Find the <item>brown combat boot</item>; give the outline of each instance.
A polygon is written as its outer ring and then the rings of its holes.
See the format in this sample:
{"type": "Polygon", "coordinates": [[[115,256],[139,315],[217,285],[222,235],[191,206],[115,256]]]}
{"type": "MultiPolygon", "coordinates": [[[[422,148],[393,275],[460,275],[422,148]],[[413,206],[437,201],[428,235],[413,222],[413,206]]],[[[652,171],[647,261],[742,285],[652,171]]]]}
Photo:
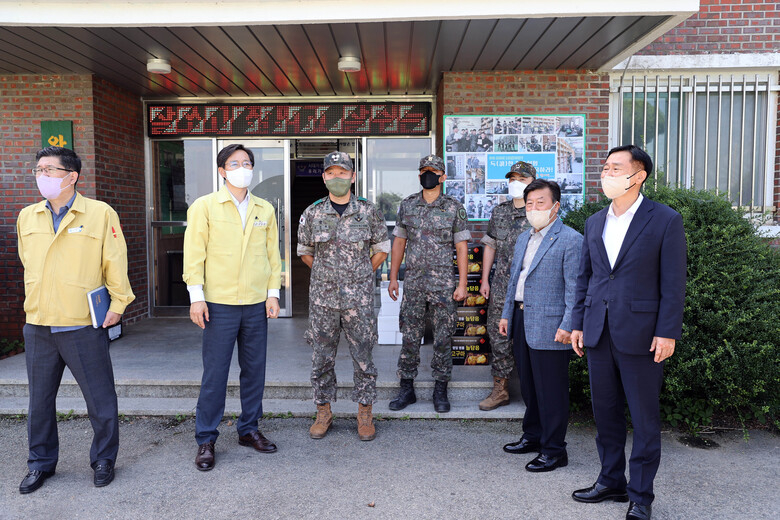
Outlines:
{"type": "Polygon", "coordinates": [[[479,403],[479,409],[485,411],[492,410],[500,406],[509,405],[508,379],[506,378],[494,377],[494,385],[491,394],[485,399],[479,403]]]}
{"type": "Polygon", "coordinates": [[[372,404],[363,405],[365,404],[359,404],[359,409],[357,417],[359,439],[363,441],[372,441],[376,436],[376,430],[372,420],[372,404]]]}
{"type": "Polygon", "coordinates": [[[333,418],[331,410],[330,403],[326,403],[321,405],[317,405],[317,413],[315,422],[310,428],[310,437],[313,439],[319,439],[324,438],[331,425],[333,418]]]}

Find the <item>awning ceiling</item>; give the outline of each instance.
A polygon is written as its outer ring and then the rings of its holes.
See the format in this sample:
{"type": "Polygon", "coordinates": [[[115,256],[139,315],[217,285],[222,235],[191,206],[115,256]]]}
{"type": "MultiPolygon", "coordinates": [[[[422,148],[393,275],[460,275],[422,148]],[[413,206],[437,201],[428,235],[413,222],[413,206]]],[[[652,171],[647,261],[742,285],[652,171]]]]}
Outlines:
{"type": "Polygon", "coordinates": [[[453,20],[212,26],[128,27],[62,27],[0,26],[0,74],[92,73],[147,98],[198,97],[228,98],[250,96],[286,97],[315,96],[370,96],[434,94],[443,71],[578,69],[599,69],[616,63],[638,44],[661,35],[680,17],[661,15],[586,16],[453,20]],[[359,56],[364,67],[358,73],[342,73],[336,65],[341,56],[359,56]],[[173,70],[166,76],[147,72],[146,63],[149,58],[169,59],[173,70]]]}

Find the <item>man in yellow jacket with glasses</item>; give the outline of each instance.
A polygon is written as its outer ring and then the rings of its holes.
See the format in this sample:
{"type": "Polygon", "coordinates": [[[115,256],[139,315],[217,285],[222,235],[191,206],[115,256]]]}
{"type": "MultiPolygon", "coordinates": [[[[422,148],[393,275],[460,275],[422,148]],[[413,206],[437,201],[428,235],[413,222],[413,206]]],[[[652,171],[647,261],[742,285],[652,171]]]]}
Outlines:
{"type": "Polygon", "coordinates": [[[277,318],[279,313],[278,297],[281,286],[281,262],[278,231],[274,208],[270,203],[251,194],[248,190],[253,178],[254,158],[252,151],[239,144],[230,144],[217,154],[218,173],[226,181],[221,190],[197,199],[188,210],[184,246],[184,277],[191,299],[190,317],[203,331],[202,355],[204,371],[196,411],[196,439],[198,447],[195,463],[199,471],[211,470],[215,463],[215,443],[219,433],[217,429],[224,413],[227,383],[234,344],[238,342],[240,394],[242,411],[237,423],[240,444],[264,453],[274,453],[278,448],[259,431],[257,422],[263,415],[262,405],[265,377],[267,334],[267,318],[277,318]]]}
{"type": "Polygon", "coordinates": [[[49,147],[38,152],[33,173],[44,200],[22,209],[17,222],[18,252],[24,268],[26,322],[23,329],[29,385],[28,438],[29,445],[28,472],[19,487],[20,493],[27,494],[38,489],[54,474],[59,452],[56,410],[56,397],[65,366],[70,369],[83,394],[94,433],[90,454],[95,486],[102,487],[112,483],[119,443],[117,402],[106,328],[119,322],[121,315],[134,298],[127,275],[127,249],[117,213],[106,203],[84,197],[75,190],[81,171],[81,160],[72,149],[49,147]],[[96,328],[92,325],[87,293],[104,285],[109,291],[110,305],[105,318],[96,328]]]}

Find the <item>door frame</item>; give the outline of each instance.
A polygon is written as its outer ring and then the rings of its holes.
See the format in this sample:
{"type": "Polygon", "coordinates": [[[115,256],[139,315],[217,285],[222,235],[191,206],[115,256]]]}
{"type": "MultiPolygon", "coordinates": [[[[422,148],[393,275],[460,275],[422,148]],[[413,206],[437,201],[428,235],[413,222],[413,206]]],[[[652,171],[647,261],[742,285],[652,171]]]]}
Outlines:
{"type": "MultiPolygon", "coordinates": [[[[279,234],[282,239],[283,258],[284,268],[282,272],[282,289],[285,295],[285,306],[280,308],[279,317],[292,317],[291,253],[291,228],[290,215],[291,211],[290,146],[291,139],[257,138],[226,138],[224,139],[216,139],[215,150],[217,155],[221,149],[230,144],[241,144],[249,148],[282,148],[283,154],[283,197],[282,202],[283,212],[276,206],[277,225],[279,229],[279,234]]],[[[219,175],[217,174],[215,180],[215,192],[220,188],[219,175]]]]}

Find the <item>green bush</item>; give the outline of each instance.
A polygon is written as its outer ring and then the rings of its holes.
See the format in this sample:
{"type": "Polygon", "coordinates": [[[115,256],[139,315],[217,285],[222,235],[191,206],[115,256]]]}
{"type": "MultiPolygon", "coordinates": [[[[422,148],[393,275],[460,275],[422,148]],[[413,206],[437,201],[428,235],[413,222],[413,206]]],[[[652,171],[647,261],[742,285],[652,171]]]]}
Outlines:
{"type": "MultiPolygon", "coordinates": [[[[688,247],[686,296],[682,337],[677,343],[674,355],[667,361],[661,399],[662,418],[674,426],[680,425],[695,433],[711,424],[714,413],[735,414],[743,422],[748,419],[771,420],[777,428],[780,409],[780,361],[777,354],[780,341],[780,252],[774,250],[759,236],[751,223],[733,210],[729,201],[711,192],[648,186],[643,191],[648,198],[672,207],[682,215],[688,247]]],[[[576,408],[586,406],[590,397],[585,359],[571,363],[572,401],[576,408]]],[[[568,213],[564,220],[566,224],[582,232],[586,218],[607,205],[608,200],[600,200],[568,213]]]]}

